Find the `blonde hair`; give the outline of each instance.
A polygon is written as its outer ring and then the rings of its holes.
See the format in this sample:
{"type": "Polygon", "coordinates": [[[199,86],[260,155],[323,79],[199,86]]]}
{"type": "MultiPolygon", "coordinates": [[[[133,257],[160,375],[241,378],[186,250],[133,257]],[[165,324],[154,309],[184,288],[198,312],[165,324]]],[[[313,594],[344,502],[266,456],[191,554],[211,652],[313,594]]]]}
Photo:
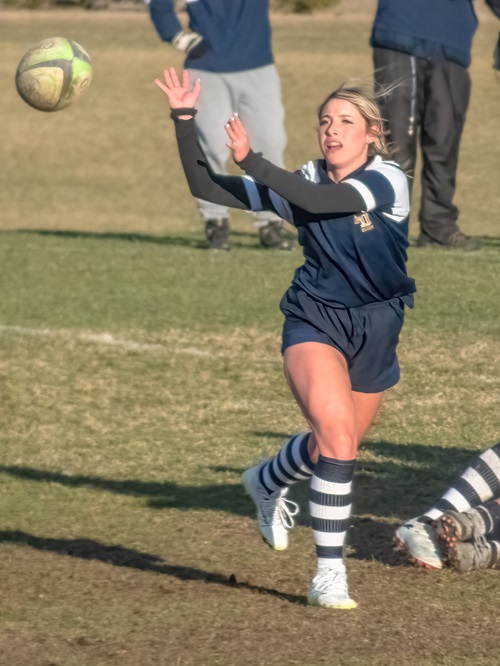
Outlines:
{"type": "Polygon", "coordinates": [[[318,110],[318,118],[320,119],[323,113],[324,108],[332,99],[339,99],[347,101],[354,105],[366,122],[368,132],[375,136],[375,141],[368,146],[368,156],[380,155],[383,159],[388,159],[392,158],[394,154],[394,150],[386,139],[385,121],[382,115],[377,99],[382,97],[387,93],[383,91],[376,94],[370,93],[364,85],[344,83],[329,95],[320,106],[318,110]]]}

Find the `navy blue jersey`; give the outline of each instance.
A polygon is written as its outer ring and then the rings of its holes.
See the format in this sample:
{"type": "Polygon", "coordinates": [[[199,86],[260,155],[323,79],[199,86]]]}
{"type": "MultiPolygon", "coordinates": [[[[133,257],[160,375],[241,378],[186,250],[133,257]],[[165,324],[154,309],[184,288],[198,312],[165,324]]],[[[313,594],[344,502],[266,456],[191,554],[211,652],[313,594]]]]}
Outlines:
{"type": "Polygon", "coordinates": [[[360,168],[336,184],[328,176],[324,160],[310,161],[294,174],[278,167],[252,151],[239,164],[248,173],[241,177],[216,174],[212,171],[198,142],[194,120],[176,121],[176,134],[182,163],[191,192],[195,196],[219,204],[252,211],[272,211],[298,228],[300,243],[303,247],[305,263],[296,270],[291,289],[304,292],[316,301],[335,308],[352,308],[409,296],[415,292],[415,283],[406,273],[408,239],[409,191],[406,175],[395,162],[385,161],[378,156],[371,158],[360,168]]]}
{"type": "Polygon", "coordinates": [[[390,49],[433,61],[448,60],[464,67],[470,66],[472,41],[478,23],[472,0],[379,0],[370,42],[373,47],[390,49]]]}
{"type": "MultiPolygon", "coordinates": [[[[263,191],[263,186],[249,176],[243,177],[252,210],[263,210],[271,204],[276,213],[298,228],[299,241],[304,251],[305,263],[296,270],[291,287],[303,290],[314,299],[332,307],[355,307],[409,295],[415,291],[415,281],[407,276],[406,266],[408,239],[409,193],[406,174],[394,162],[386,161],[376,156],[341,182],[356,190],[364,202],[363,208],[356,213],[312,214],[294,205],[271,190],[263,191]]],[[[315,160],[304,165],[298,173],[304,178],[315,183],[335,186],[329,178],[323,160],[315,160]]]]}

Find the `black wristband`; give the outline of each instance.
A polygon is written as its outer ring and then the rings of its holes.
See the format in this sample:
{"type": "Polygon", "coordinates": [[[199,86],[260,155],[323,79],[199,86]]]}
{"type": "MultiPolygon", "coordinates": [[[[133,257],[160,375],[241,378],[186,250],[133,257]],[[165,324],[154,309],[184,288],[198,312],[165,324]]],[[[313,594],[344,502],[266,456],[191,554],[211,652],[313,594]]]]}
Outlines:
{"type": "Polygon", "coordinates": [[[171,110],[170,117],[175,121],[179,120],[179,116],[186,116],[190,115],[192,119],[197,113],[197,109],[193,108],[176,108],[171,110]]]}
{"type": "Polygon", "coordinates": [[[241,169],[246,171],[254,166],[257,159],[257,161],[262,157],[262,153],[256,153],[250,148],[246,156],[240,161],[236,163],[241,169]]]}

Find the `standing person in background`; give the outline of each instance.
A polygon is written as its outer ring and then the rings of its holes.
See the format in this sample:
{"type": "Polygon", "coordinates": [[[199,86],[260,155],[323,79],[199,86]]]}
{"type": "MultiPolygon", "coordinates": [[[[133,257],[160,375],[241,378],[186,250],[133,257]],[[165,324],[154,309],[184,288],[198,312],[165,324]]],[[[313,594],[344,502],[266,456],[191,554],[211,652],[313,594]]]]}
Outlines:
{"type": "MultiPolygon", "coordinates": [[[[393,85],[391,92],[382,101],[382,111],[389,124],[390,138],[396,149],[396,160],[412,173],[415,167],[418,142],[422,150],[421,201],[419,214],[420,232],[417,242],[418,247],[437,246],[467,250],[475,250],[480,246],[478,239],[465,235],[459,228],[457,221],[459,212],[453,201],[455,190],[460,141],[469,102],[471,85],[468,70],[471,60],[472,39],[478,24],[471,0],[378,0],[378,6],[370,41],[373,51],[376,84],[385,87],[393,85]]],[[[492,10],[500,16],[499,0],[486,0],[492,10]]]]}
{"type": "MultiPolygon", "coordinates": [[[[253,146],[275,164],[282,166],[286,139],[280,80],[274,64],[271,42],[271,28],[269,20],[269,0],[187,0],[186,6],[189,18],[189,29],[183,28],[175,11],[175,0],[151,0],[149,7],[151,18],[162,40],[169,42],[186,55],[184,66],[189,72],[192,80],[200,79],[202,83],[197,119],[198,136],[202,147],[212,168],[219,173],[225,173],[229,152],[223,124],[235,110],[244,121],[252,138],[253,146]]],[[[228,208],[198,199],[198,206],[209,248],[230,250],[228,208]]],[[[283,221],[276,215],[267,211],[253,214],[261,245],[266,248],[290,250],[291,242],[283,227],[283,221]]]]}

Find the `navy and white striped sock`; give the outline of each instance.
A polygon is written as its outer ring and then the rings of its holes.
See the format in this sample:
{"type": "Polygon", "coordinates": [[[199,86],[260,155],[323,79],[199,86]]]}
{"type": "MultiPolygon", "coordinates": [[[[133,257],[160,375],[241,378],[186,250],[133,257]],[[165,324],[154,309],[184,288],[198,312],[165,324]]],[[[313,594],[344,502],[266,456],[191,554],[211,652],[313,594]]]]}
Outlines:
{"type": "Polygon", "coordinates": [[[318,559],[318,568],[327,567],[339,570],[343,568],[343,549],[346,531],[349,525],[352,504],[351,495],[352,482],[355,464],[355,460],[343,461],[325,457],[320,455],[314,471],[310,486],[309,506],[314,540],[318,559]]]}
{"type": "Polygon", "coordinates": [[[491,551],[491,559],[489,565],[490,568],[499,569],[500,567],[500,542],[495,540],[488,539],[488,543],[490,547],[491,551]]]}
{"type": "Polygon", "coordinates": [[[315,466],[309,455],[308,448],[308,441],[310,433],[301,433],[291,437],[282,447],[276,456],[263,464],[259,472],[259,479],[261,483],[270,495],[288,486],[311,477],[315,466]]]}
{"type": "Polygon", "coordinates": [[[435,520],[445,512],[451,510],[462,512],[485,502],[499,495],[500,491],[500,442],[493,447],[483,452],[475,461],[447,491],[421,518],[435,520]]]}
{"type": "Polygon", "coordinates": [[[475,509],[480,516],[485,526],[485,533],[489,539],[500,539],[500,500],[496,499],[485,503],[479,506],[475,509]]]}

